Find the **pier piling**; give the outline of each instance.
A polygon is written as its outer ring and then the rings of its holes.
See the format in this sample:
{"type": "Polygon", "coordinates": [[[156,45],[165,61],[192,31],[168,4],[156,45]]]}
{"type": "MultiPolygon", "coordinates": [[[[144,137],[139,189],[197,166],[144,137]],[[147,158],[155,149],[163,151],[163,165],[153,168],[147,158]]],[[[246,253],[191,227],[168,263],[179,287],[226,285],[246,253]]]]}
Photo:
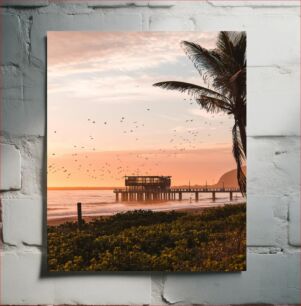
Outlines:
{"type": "Polygon", "coordinates": [[[198,201],[199,199],[199,192],[195,192],[195,201],[198,201]]]}
{"type": "Polygon", "coordinates": [[[195,197],[195,201],[199,201],[200,193],[212,193],[212,200],[215,201],[217,193],[228,193],[230,200],[232,202],[234,193],[240,193],[240,190],[237,188],[219,188],[221,189],[215,188],[210,189],[208,188],[200,187],[198,188],[172,188],[165,190],[150,189],[146,190],[140,189],[115,189],[114,191],[116,199],[116,202],[120,201],[162,201],[177,200],[181,201],[183,198],[183,193],[190,193],[188,194],[194,193],[195,197]]]}

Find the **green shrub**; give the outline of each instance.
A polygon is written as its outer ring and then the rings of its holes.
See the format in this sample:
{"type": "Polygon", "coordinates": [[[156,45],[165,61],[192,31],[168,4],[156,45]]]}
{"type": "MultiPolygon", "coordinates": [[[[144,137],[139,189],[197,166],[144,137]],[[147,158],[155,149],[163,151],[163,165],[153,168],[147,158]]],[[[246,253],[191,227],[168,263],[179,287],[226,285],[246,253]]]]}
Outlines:
{"type": "Polygon", "coordinates": [[[77,224],[69,222],[55,227],[48,226],[48,266],[50,271],[237,271],[244,270],[246,266],[246,204],[237,204],[205,209],[201,214],[178,212],[156,212],[140,210],[128,212],[105,218],[101,217],[89,223],[84,223],[81,230],[77,230],[77,224]]]}

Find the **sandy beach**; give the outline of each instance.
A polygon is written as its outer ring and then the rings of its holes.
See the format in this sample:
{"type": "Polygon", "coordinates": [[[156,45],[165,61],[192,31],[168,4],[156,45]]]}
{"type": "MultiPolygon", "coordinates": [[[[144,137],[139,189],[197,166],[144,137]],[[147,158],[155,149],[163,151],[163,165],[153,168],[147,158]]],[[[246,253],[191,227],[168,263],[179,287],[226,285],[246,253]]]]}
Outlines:
{"type": "MultiPolygon", "coordinates": [[[[69,217],[65,217],[54,219],[48,219],[47,221],[47,225],[50,226],[57,226],[67,222],[77,222],[77,218],[73,216],[69,217]]],[[[87,216],[82,218],[86,221],[84,222],[89,222],[97,218],[102,217],[100,216],[87,216]]]]}
{"type": "MultiPolygon", "coordinates": [[[[77,217],[71,216],[69,217],[64,217],[53,219],[48,219],[47,221],[47,225],[50,226],[57,226],[67,222],[77,222],[77,217]]],[[[190,208],[176,209],[176,211],[181,212],[190,212],[196,214],[201,213],[205,208],[196,207],[194,208],[190,208]]],[[[85,222],[89,222],[93,220],[101,217],[102,218],[108,218],[111,216],[104,216],[98,215],[100,216],[83,216],[83,220],[84,218],[85,222]]]]}

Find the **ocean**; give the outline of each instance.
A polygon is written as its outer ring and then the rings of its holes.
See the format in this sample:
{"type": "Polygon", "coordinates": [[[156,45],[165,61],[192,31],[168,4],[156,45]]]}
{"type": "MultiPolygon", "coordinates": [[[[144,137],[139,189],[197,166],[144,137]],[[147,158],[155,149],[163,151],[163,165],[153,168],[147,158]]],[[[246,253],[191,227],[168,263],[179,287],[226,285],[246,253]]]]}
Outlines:
{"type": "Polygon", "coordinates": [[[113,190],[48,190],[47,219],[58,219],[68,217],[75,217],[77,214],[77,202],[81,202],[83,216],[108,216],[127,211],[140,209],[158,211],[165,211],[183,209],[188,209],[219,206],[231,203],[240,203],[245,201],[241,194],[233,194],[233,200],[230,202],[228,193],[217,193],[215,202],[212,201],[211,197],[211,193],[199,194],[199,201],[194,201],[194,193],[183,194],[182,201],[176,200],[149,203],[141,202],[116,202],[113,190]]]}

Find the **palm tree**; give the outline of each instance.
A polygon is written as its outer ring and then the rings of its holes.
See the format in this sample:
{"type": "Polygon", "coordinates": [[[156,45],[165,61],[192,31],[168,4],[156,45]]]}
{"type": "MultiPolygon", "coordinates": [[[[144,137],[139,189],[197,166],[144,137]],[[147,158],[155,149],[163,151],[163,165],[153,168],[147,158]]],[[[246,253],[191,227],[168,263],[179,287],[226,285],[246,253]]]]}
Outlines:
{"type": "Polygon", "coordinates": [[[178,81],[168,81],[156,83],[153,85],[171,90],[177,90],[181,92],[185,92],[192,96],[201,107],[207,111],[213,113],[223,112],[233,116],[234,120],[234,125],[232,129],[233,153],[237,166],[237,177],[241,192],[246,194],[246,178],[242,166],[246,158],[246,65],[246,32],[220,32],[218,36],[216,48],[211,50],[205,48],[193,42],[183,41],[181,45],[208,87],[205,87],[194,84],[178,81]]]}

